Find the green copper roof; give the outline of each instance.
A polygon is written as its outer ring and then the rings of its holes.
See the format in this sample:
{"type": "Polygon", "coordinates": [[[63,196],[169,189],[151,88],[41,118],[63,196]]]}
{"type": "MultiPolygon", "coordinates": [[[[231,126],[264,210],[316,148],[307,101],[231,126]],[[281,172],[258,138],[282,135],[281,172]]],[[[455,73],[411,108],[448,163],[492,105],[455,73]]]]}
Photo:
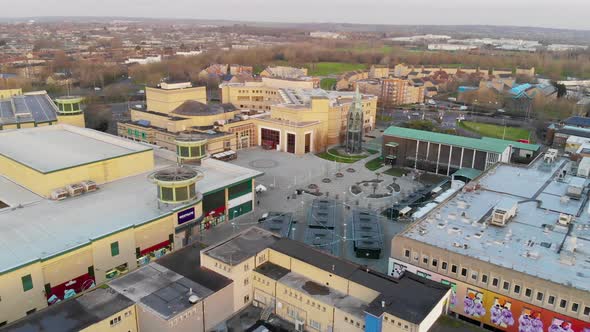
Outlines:
{"type": "Polygon", "coordinates": [[[486,137],[480,139],[446,134],[419,130],[394,126],[390,126],[384,133],[384,135],[404,138],[416,140],[428,141],[436,143],[444,144],[495,153],[503,153],[509,145],[511,145],[516,148],[534,151],[538,151],[541,146],[534,144],[529,144],[505,140],[486,137]]]}
{"type": "Polygon", "coordinates": [[[476,169],[470,168],[462,168],[452,174],[454,175],[452,176],[462,176],[467,178],[471,180],[475,179],[478,176],[483,172],[481,171],[476,169]]]}

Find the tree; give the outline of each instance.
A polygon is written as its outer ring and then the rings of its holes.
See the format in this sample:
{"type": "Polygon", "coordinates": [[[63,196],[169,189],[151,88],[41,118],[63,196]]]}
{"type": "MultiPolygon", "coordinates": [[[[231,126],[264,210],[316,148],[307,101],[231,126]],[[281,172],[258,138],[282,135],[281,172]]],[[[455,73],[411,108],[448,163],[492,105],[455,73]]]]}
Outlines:
{"type": "Polygon", "coordinates": [[[557,89],[557,98],[560,98],[566,95],[567,93],[567,89],[565,85],[563,84],[559,84],[558,82],[554,81],[552,82],[553,86],[557,89]]]}

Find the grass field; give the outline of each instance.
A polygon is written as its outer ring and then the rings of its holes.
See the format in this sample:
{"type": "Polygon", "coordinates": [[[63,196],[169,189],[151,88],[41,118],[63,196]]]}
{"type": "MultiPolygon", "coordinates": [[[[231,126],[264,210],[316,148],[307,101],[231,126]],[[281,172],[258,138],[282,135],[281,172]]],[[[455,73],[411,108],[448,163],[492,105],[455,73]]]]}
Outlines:
{"type": "Polygon", "coordinates": [[[331,90],[335,89],[335,86],[337,82],[337,79],[333,78],[323,78],[320,83],[320,87],[325,90],[331,90]]]}
{"type": "Polygon", "coordinates": [[[410,172],[402,168],[397,167],[393,167],[382,173],[393,176],[400,177],[409,173],[410,172]]]}
{"type": "Polygon", "coordinates": [[[377,157],[367,162],[365,165],[366,168],[372,171],[374,171],[382,167],[383,165],[383,161],[382,157],[377,157]]]}
{"type": "Polygon", "coordinates": [[[467,121],[461,121],[457,124],[462,128],[479,134],[483,136],[491,137],[509,140],[516,141],[520,139],[530,139],[530,131],[526,129],[514,127],[503,126],[499,125],[489,124],[467,121]]]}
{"type": "Polygon", "coordinates": [[[341,163],[353,163],[357,161],[367,157],[368,156],[367,154],[351,156],[344,155],[339,152],[335,149],[329,149],[328,151],[317,154],[317,156],[323,159],[324,159],[341,163]]]}
{"type": "Polygon", "coordinates": [[[364,64],[342,63],[334,62],[320,62],[316,63],[312,63],[305,65],[309,70],[307,75],[314,76],[325,76],[335,74],[340,74],[345,72],[363,69],[366,69],[366,65],[364,64]]]}

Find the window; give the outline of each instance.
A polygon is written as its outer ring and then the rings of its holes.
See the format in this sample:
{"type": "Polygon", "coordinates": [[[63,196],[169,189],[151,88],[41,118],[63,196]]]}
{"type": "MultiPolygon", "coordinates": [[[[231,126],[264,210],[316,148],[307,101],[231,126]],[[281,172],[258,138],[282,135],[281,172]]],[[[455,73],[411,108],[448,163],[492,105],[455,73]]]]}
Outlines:
{"type": "Polygon", "coordinates": [[[488,280],[488,276],[485,274],[484,273],[481,277],[481,282],[485,284],[487,284],[488,280]]]}
{"type": "Polygon", "coordinates": [[[477,271],[473,271],[472,270],[471,275],[472,280],[477,281],[478,279],[478,275],[477,271]]]}
{"type": "Polygon", "coordinates": [[[571,311],[574,312],[578,312],[579,308],[579,304],[577,303],[572,303],[571,307],[571,311]]]}
{"type": "Polygon", "coordinates": [[[461,271],[461,276],[466,277],[467,275],[467,270],[466,268],[462,268],[461,271]]]}
{"type": "Polygon", "coordinates": [[[548,298],[548,304],[553,305],[555,302],[555,296],[551,295],[548,298]]]}
{"type": "Polygon", "coordinates": [[[311,319],[310,320],[310,327],[311,327],[317,330],[321,330],[321,324],[318,322],[311,319]]]}
{"type": "Polygon", "coordinates": [[[419,260],[419,254],[418,253],[414,253],[414,260],[417,261],[419,260]]]}
{"type": "Polygon", "coordinates": [[[249,283],[249,279],[247,278],[245,279],[244,280],[244,286],[247,286],[249,283]]]}
{"type": "Polygon", "coordinates": [[[121,322],[121,317],[119,316],[117,317],[113,318],[115,319],[110,320],[110,325],[113,326],[121,322]]]}
{"type": "Polygon", "coordinates": [[[510,287],[510,283],[508,281],[504,281],[503,284],[503,289],[507,291],[509,291],[510,287]]]}
{"type": "Polygon", "coordinates": [[[112,258],[119,255],[119,246],[118,241],[111,243],[110,247],[111,251],[112,258]]]}
{"type": "Polygon", "coordinates": [[[587,306],[585,307],[584,308],[583,314],[587,316],[590,315],[590,307],[587,306]]]}
{"type": "Polygon", "coordinates": [[[21,279],[23,288],[24,293],[25,292],[32,289],[33,287],[33,283],[31,275],[30,274],[25,276],[24,275],[21,279]]]}
{"type": "Polygon", "coordinates": [[[438,265],[438,260],[436,259],[432,259],[432,265],[433,267],[437,267],[438,265]]]}
{"type": "Polygon", "coordinates": [[[536,297],[537,301],[542,301],[544,297],[544,294],[541,292],[537,292],[536,297]]]}
{"type": "Polygon", "coordinates": [[[448,266],[447,262],[445,262],[443,261],[441,265],[441,267],[443,270],[447,270],[447,264],[448,266]]]}
{"type": "Polygon", "coordinates": [[[457,272],[457,266],[453,264],[451,267],[451,272],[456,274],[457,272]]]}
{"type": "Polygon", "coordinates": [[[423,260],[422,258],[423,264],[428,265],[429,259],[427,256],[423,256],[423,260]]]}
{"type": "Polygon", "coordinates": [[[249,270],[249,266],[250,265],[246,264],[244,266],[244,271],[248,271],[249,270]]]}
{"type": "Polygon", "coordinates": [[[249,295],[245,295],[247,296],[244,296],[244,303],[248,303],[249,301],[249,295]]]}
{"type": "Polygon", "coordinates": [[[515,284],[514,287],[514,293],[519,294],[520,294],[521,289],[520,285],[515,284]]]}
{"type": "Polygon", "coordinates": [[[567,300],[563,299],[561,299],[560,302],[559,307],[562,308],[566,308],[567,304],[567,300]]]}
{"type": "Polygon", "coordinates": [[[497,278],[493,278],[492,283],[492,284],[494,287],[498,287],[499,281],[499,279],[497,278]]]}
{"type": "Polygon", "coordinates": [[[532,296],[532,290],[530,288],[526,288],[525,291],[525,296],[529,298],[532,296]]]}

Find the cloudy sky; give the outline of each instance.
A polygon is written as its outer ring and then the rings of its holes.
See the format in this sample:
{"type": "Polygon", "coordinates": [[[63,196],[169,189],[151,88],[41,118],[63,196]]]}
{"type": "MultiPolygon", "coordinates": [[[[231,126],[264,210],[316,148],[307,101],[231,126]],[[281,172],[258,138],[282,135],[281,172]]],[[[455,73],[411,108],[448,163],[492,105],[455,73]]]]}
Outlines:
{"type": "Polygon", "coordinates": [[[284,22],[333,22],[387,24],[479,24],[533,26],[584,29],[590,30],[590,0],[19,0],[11,2],[11,6],[2,6],[0,17],[59,16],[107,16],[214,19],[284,22]]]}

